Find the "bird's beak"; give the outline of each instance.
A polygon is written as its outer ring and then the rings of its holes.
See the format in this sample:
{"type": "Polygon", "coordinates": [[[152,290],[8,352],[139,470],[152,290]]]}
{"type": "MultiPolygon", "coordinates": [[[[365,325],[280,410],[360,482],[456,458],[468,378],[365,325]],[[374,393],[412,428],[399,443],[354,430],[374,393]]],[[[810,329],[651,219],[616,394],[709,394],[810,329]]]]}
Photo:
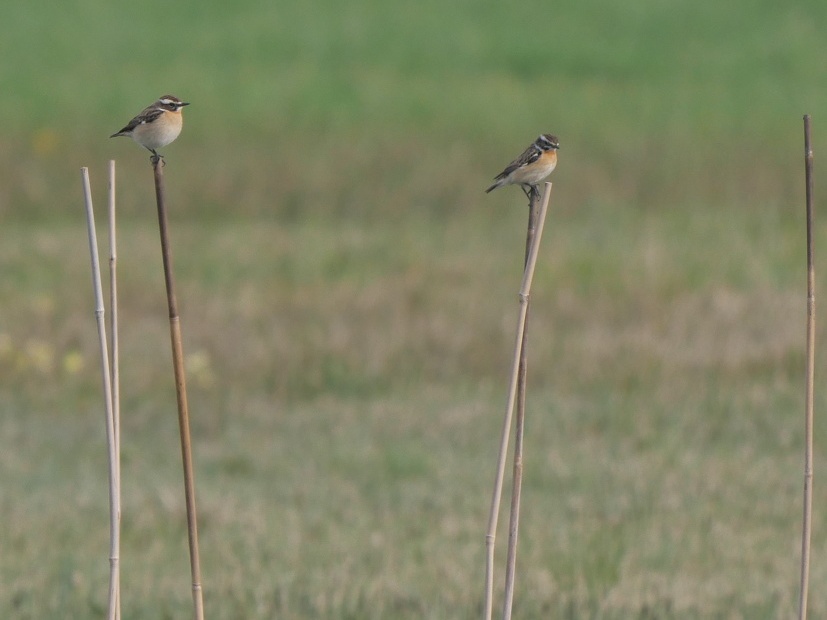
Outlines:
{"type": "Polygon", "coordinates": [[[179,105],[183,107],[183,106],[187,106],[191,104],[188,102],[181,102],[179,105]]]}

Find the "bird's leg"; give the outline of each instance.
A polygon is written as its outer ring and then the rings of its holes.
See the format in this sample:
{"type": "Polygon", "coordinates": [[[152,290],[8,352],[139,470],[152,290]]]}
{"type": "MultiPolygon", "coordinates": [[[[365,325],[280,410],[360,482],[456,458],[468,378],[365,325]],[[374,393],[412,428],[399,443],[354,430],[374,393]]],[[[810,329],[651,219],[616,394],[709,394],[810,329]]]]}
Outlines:
{"type": "Polygon", "coordinates": [[[538,188],[536,184],[521,184],[521,188],[524,192],[526,196],[529,201],[529,204],[533,204],[534,200],[539,196],[539,192],[538,188]]]}
{"type": "Polygon", "coordinates": [[[163,156],[159,154],[153,149],[149,149],[152,153],[153,154],[150,159],[152,164],[157,165],[160,161],[161,165],[165,165],[165,162],[163,156]]]}

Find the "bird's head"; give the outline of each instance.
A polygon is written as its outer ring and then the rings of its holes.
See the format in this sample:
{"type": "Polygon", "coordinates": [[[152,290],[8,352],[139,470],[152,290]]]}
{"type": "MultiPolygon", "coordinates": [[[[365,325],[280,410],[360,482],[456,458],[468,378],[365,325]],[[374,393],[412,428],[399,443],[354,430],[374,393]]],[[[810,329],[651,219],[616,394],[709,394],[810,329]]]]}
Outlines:
{"type": "Polygon", "coordinates": [[[557,137],[551,134],[543,134],[538,137],[535,144],[543,151],[554,150],[559,150],[559,142],[557,137]]]}

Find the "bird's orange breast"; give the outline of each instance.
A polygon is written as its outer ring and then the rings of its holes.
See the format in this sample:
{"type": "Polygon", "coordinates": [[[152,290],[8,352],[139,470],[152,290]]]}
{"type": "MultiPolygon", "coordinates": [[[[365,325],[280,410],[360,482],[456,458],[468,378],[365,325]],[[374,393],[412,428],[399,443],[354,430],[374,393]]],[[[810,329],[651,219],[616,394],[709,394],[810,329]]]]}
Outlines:
{"type": "Polygon", "coordinates": [[[551,167],[556,166],[557,160],[557,151],[553,149],[547,151],[542,154],[538,160],[538,163],[542,166],[547,166],[551,167]]]}

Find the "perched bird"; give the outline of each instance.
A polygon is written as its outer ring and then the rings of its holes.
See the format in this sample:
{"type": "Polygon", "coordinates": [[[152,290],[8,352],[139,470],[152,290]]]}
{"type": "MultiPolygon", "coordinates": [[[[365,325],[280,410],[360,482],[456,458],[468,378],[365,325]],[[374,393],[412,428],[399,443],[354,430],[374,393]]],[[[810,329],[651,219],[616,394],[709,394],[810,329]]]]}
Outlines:
{"type": "Polygon", "coordinates": [[[495,183],[486,189],[486,193],[504,185],[519,184],[530,200],[538,192],[537,184],[545,178],[555,169],[557,162],[557,152],[559,148],[558,138],[550,134],[542,134],[516,159],[509,164],[500,174],[495,177],[495,183]]]}
{"type": "Polygon", "coordinates": [[[182,113],[181,109],[190,104],[170,95],[165,95],[149,106],[131,120],[124,128],[109,137],[128,136],[140,145],[152,152],[154,161],[161,158],[156,149],[166,146],[175,140],[179,135],[182,129],[182,113]]]}

